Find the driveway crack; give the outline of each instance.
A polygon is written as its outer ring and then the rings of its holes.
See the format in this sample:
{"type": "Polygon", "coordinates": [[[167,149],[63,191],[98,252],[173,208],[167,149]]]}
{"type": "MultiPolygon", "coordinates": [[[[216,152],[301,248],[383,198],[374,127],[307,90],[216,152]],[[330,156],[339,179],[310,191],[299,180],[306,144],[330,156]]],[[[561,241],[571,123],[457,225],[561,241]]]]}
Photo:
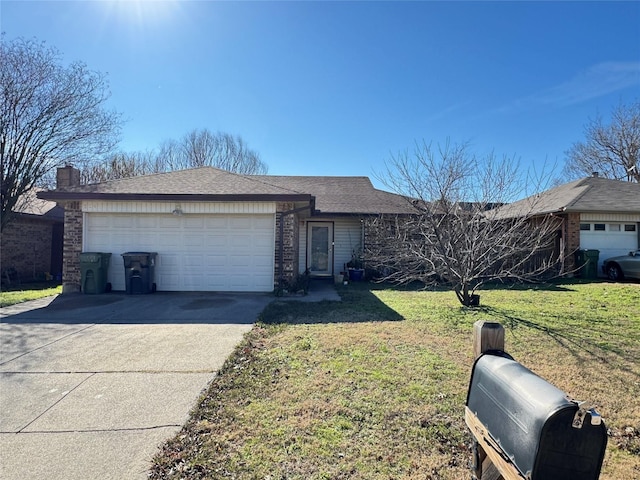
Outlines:
{"type": "Polygon", "coordinates": [[[64,399],[66,398],[66,396],[74,391],[91,378],[96,374],[94,373],[89,375],[80,382],[74,387],[47,408],[15,433],[22,433],[24,429],[28,428],[31,425],[49,411],[64,399]]]}
{"type": "MultiPolygon", "coordinates": [[[[58,430],[37,430],[23,431],[28,425],[16,432],[6,432],[0,431],[0,434],[19,434],[23,435],[36,434],[58,434],[81,433],[97,433],[120,432],[148,431],[166,428],[178,428],[184,426],[181,424],[163,424],[161,425],[157,425],[145,427],[132,427],[114,428],[92,429],[80,429],[58,430]]],[[[33,423],[34,419],[30,424],[33,423]]]]}

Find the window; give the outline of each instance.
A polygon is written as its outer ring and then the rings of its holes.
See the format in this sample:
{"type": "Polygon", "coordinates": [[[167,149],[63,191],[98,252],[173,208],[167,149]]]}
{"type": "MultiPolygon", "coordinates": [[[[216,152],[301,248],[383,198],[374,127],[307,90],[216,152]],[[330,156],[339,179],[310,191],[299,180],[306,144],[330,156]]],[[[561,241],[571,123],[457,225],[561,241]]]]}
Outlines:
{"type": "Polygon", "coordinates": [[[624,231],[627,232],[635,232],[636,230],[636,225],[634,224],[625,224],[624,227],[624,231]]]}
{"type": "Polygon", "coordinates": [[[614,232],[620,232],[621,230],[621,225],[619,224],[609,224],[609,231],[614,232]]]}
{"type": "Polygon", "coordinates": [[[580,230],[583,231],[587,231],[591,230],[591,224],[585,223],[581,223],[580,226],[580,230]]]}
{"type": "Polygon", "coordinates": [[[594,225],[594,230],[597,231],[605,231],[605,224],[597,223],[595,224],[594,225]]]}

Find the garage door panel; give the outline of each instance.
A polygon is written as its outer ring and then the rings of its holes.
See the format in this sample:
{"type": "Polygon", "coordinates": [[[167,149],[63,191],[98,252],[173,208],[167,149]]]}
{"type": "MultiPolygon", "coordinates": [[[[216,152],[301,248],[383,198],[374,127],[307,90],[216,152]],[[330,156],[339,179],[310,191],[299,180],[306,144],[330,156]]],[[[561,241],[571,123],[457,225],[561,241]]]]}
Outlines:
{"type": "Polygon", "coordinates": [[[254,228],[261,230],[267,230],[273,225],[273,221],[272,217],[267,216],[264,216],[260,217],[255,217],[253,222],[254,228]]]}
{"type": "Polygon", "coordinates": [[[227,216],[219,215],[212,216],[206,217],[205,228],[212,230],[226,230],[229,224],[227,216]]]}
{"type": "Polygon", "coordinates": [[[230,228],[233,230],[251,229],[253,225],[253,220],[251,216],[247,216],[245,217],[231,217],[229,221],[230,228]]]}
{"type": "Polygon", "coordinates": [[[158,273],[158,270],[156,270],[156,279],[157,285],[162,285],[164,291],[180,291],[180,276],[176,273],[158,273]]]}
{"type": "Polygon", "coordinates": [[[150,215],[141,215],[136,217],[136,226],[139,228],[151,228],[156,229],[158,221],[156,216],[150,215]]]}
{"type": "Polygon", "coordinates": [[[183,216],[185,217],[180,217],[184,219],[184,227],[187,229],[200,229],[204,228],[204,218],[200,216],[183,216]]]}
{"type": "Polygon", "coordinates": [[[183,266],[189,268],[196,268],[204,265],[204,255],[184,255],[183,258],[183,266]]]}
{"type": "Polygon", "coordinates": [[[240,255],[229,255],[229,262],[230,260],[229,266],[234,269],[241,268],[251,268],[251,257],[240,255]]]}
{"type": "Polygon", "coordinates": [[[206,240],[208,246],[213,249],[218,248],[225,248],[228,243],[228,237],[224,235],[207,235],[206,240]]]}
{"type": "Polygon", "coordinates": [[[204,247],[204,235],[200,234],[185,234],[183,238],[183,244],[188,247],[204,247]]]}
{"type": "Polygon", "coordinates": [[[208,255],[204,263],[207,268],[224,269],[228,266],[227,255],[208,255]]]}
{"type": "Polygon", "coordinates": [[[165,215],[167,216],[162,216],[158,218],[158,224],[159,228],[168,229],[176,229],[181,227],[181,221],[180,217],[172,215],[165,215]]]}
{"type": "Polygon", "coordinates": [[[155,274],[158,291],[270,291],[273,287],[275,236],[274,215],[197,215],[88,213],[85,218],[86,222],[85,251],[112,252],[112,257],[108,276],[114,290],[125,290],[124,268],[121,253],[129,251],[150,251],[158,253],[155,274]]]}
{"type": "Polygon", "coordinates": [[[175,235],[163,235],[161,231],[159,238],[159,244],[162,250],[166,250],[170,247],[180,247],[181,243],[180,237],[175,235]]]}
{"type": "Polygon", "coordinates": [[[123,228],[133,228],[135,225],[135,218],[130,215],[120,215],[112,217],[114,218],[110,227],[123,228]]]}
{"type": "Polygon", "coordinates": [[[274,244],[273,243],[274,241],[272,236],[266,235],[257,235],[253,238],[254,246],[258,248],[269,247],[274,244]]]}

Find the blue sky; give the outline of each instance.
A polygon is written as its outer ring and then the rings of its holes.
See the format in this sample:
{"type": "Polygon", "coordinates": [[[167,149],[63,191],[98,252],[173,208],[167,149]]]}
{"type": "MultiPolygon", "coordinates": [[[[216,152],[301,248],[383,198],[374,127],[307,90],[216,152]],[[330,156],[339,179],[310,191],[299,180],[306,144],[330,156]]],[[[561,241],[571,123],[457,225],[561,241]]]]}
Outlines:
{"type": "Polygon", "coordinates": [[[640,99],[640,2],[342,2],[78,1],[0,1],[0,25],[7,38],[36,37],[61,50],[66,61],[83,60],[90,68],[107,73],[112,93],[109,104],[126,118],[120,148],[126,151],[154,149],[165,139],[178,138],[196,127],[240,135],[269,165],[269,173],[284,175],[368,175],[380,186],[374,177],[394,153],[412,148],[415,142],[469,142],[473,152],[482,155],[492,151],[520,158],[523,169],[563,164],[565,151],[583,136],[583,126],[598,114],[606,117],[614,106],[640,99]]]}

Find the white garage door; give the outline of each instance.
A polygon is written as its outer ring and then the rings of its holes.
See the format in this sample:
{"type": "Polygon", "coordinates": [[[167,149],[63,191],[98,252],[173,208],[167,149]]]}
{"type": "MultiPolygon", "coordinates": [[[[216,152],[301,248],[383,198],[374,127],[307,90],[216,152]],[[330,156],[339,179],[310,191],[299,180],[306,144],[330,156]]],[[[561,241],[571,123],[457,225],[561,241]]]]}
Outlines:
{"type": "Polygon", "coordinates": [[[273,290],[274,270],[275,222],[273,214],[262,215],[258,214],[237,215],[221,214],[194,215],[87,213],[85,219],[84,251],[112,252],[108,278],[114,290],[125,290],[124,266],[121,253],[133,251],[158,252],[155,270],[155,279],[158,291],[246,291],[265,292],[273,290]]]}
{"type": "Polygon", "coordinates": [[[638,224],[629,222],[627,223],[609,222],[588,221],[581,222],[580,241],[580,249],[596,249],[600,251],[599,256],[598,274],[603,275],[601,268],[604,260],[611,257],[621,255],[625,255],[630,251],[638,249],[638,224]]]}

